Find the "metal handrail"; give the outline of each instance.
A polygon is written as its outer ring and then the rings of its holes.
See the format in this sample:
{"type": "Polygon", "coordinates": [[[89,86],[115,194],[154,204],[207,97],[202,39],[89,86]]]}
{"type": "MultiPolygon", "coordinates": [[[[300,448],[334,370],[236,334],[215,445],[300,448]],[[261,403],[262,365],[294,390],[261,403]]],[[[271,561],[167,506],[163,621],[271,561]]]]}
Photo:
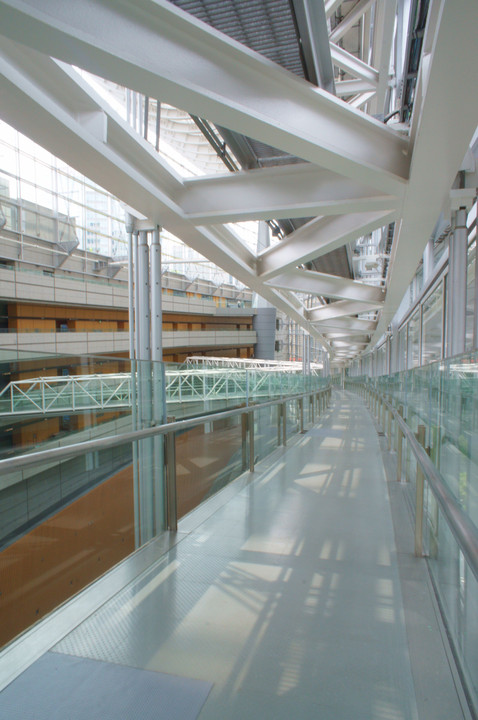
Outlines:
{"type": "Polygon", "coordinates": [[[456,541],[476,579],[478,580],[478,528],[463,510],[455,496],[448,487],[441,474],[435,466],[425,449],[419,444],[413,432],[398,412],[382,395],[380,400],[393,415],[400,430],[408,442],[425,477],[448,523],[450,529],[456,541]]]}
{"type": "Polygon", "coordinates": [[[79,455],[88,452],[99,451],[112,448],[127,443],[143,440],[143,439],[189,429],[198,425],[252,412],[265,408],[283,404],[288,401],[314,395],[320,395],[329,391],[329,387],[313,390],[307,392],[276,399],[265,403],[255,404],[233,409],[159,425],[118,435],[101,438],[94,440],[90,440],[58,448],[29,453],[17,457],[0,460],[0,474],[21,469],[52,460],[61,460],[79,455]]]}

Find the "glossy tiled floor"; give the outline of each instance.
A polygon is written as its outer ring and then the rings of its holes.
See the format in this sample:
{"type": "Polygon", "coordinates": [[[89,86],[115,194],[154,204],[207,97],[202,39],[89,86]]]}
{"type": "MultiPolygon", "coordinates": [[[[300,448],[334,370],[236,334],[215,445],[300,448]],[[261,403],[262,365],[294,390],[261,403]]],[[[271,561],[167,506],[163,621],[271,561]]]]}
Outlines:
{"type": "Polygon", "coordinates": [[[179,542],[155,563],[60,642],[55,651],[208,681],[214,684],[199,720],[244,720],[257,718],[275,720],[410,720],[418,717],[409,653],[389,498],[379,441],[368,412],[359,399],[337,394],[333,405],[316,427],[261,465],[252,483],[238,482],[222,496],[187,516],[179,526],[179,542]]]}

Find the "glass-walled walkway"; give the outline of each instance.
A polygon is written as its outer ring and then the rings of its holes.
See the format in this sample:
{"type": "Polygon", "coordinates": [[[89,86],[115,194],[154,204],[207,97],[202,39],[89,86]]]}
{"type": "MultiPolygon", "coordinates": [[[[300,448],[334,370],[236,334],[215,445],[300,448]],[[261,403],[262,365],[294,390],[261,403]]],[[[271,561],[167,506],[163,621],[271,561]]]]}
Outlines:
{"type": "Polygon", "coordinates": [[[256,465],[254,473],[246,473],[180,520],[177,533],[148,544],[107,575],[20,639],[0,660],[0,682],[26,652],[35,662],[0,694],[0,718],[46,717],[133,718],[141,708],[141,718],[241,719],[248,718],[347,720],[444,720],[468,718],[465,700],[440,621],[424,560],[413,557],[413,528],[402,484],[397,482],[392,459],[363,400],[355,393],[335,391],[332,405],[305,434],[296,436],[256,465]]]}

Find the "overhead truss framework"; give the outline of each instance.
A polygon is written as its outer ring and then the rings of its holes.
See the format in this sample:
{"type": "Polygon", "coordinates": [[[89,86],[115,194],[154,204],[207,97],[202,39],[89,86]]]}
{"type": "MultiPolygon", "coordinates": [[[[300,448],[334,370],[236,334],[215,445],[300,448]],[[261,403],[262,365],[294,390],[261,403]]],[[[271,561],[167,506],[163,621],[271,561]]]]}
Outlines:
{"type": "Polygon", "coordinates": [[[294,0],[298,31],[313,72],[307,74],[319,87],[309,83],[163,0],[77,0],[73,3],[59,3],[55,0],[1,0],[0,9],[1,117],[111,192],[153,223],[157,222],[278,307],[320,341],[332,356],[350,359],[379,338],[399,305],[462,161],[477,124],[478,99],[465,83],[453,82],[474,60],[474,32],[478,24],[478,4],[473,0],[431,0],[410,129],[380,121],[397,110],[401,101],[394,83],[400,75],[409,20],[399,0],[358,0],[345,15],[339,13],[341,2],[327,0],[320,10],[305,0],[294,0]],[[227,129],[281,150],[294,160],[294,164],[239,172],[222,176],[184,180],[93,91],[72,65],[173,105],[227,129]],[[396,226],[388,271],[380,288],[316,270],[319,259],[392,222],[396,226]],[[247,249],[226,224],[244,220],[302,220],[308,221],[258,255],[247,249]],[[362,33],[361,53],[353,46],[357,31],[362,33]],[[329,48],[322,45],[328,34],[329,48]]]}

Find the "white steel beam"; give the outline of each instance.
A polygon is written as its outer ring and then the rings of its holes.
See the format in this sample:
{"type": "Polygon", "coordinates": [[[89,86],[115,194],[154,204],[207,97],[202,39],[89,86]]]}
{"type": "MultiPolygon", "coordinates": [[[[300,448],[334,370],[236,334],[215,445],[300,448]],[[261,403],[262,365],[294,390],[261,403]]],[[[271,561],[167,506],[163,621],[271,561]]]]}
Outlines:
{"type": "Polygon", "coordinates": [[[367,320],[359,318],[346,317],[344,318],[338,318],[322,321],[318,324],[323,333],[349,332],[354,335],[358,332],[369,334],[375,330],[377,323],[371,320],[367,320]]]}
{"type": "Polygon", "coordinates": [[[368,10],[375,1],[376,0],[359,0],[344,18],[329,35],[330,42],[337,43],[353,25],[357,24],[364,13],[368,11],[368,10]]]}
{"type": "MultiPolygon", "coordinates": [[[[332,298],[351,300],[357,302],[371,303],[381,305],[385,297],[384,291],[380,288],[338,276],[313,271],[298,269],[293,269],[273,278],[270,282],[271,286],[332,298]]],[[[315,310],[311,310],[308,314],[310,319],[314,316],[315,310]]],[[[363,308],[354,312],[363,312],[367,310],[363,308]]],[[[320,313],[322,307],[316,311],[320,313]]]]}
{"type": "Polygon", "coordinates": [[[368,92],[362,93],[358,95],[347,103],[351,107],[358,108],[362,107],[374,97],[376,91],[370,91],[368,92]]]}
{"type": "Polygon", "coordinates": [[[363,80],[372,84],[376,87],[379,80],[379,74],[377,70],[359,59],[344,49],[331,42],[331,56],[334,64],[341,69],[355,77],[363,80]]]}
{"type": "Polygon", "coordinates": [[[372,13],[369,9],[363,16],[362,20],[361,29],[361,57],[363,62],[370,64],[371,52],[371,27],[372,13]]]}
{"type": "Polygon", "coordinates": [[[369,340],[369,335],[366,333],[360,333],[355,331],[351,331],[331,332],[328,329],[324,334],[328,341],[332,343],[335,340],[345,339],[351,342],[362,342],[367,343],[369,340]]]}
{"type": "Polygon", "coordinates": [[[365,340],[361,341],[354,341],[349,341],[351,342],[343,341],[335,341],[331,344],[335,349],[342,348],[348,350],[356,349],[360,346],[365,347],[369,342],[365,340]]]}
{"type": "Polygon", "coordinates": [[[383,210],[398,208],[402,199],[381,193],[375,189],[353,180],[346,179],[334,172],[306,163],[287,166],[253,170],[210,177],[184,180],[184,186],[176,200],[190,220],[197,224],[235,222],[243,220],[260,220],[303,217],[383,210]]]}
{"type": "Polygon", "coordinates": [[[476,65],[476,29],[478,25],[478,3],[471,0],[455,0],[451,3],[444,0],[437,0],[432,3],[425,37],[419,76],[416,89],[410,137],[414,146],[410,182],[404,201],[402,222],[395,235],[390,261],[387,297],[372,344],[377,342],[390,323],[412,278],[441,211],[447,201],[450,190],[475,131],[478,120],[478,93],[470,91],[466,84],[458,81],[465,69],[476,65]]]}
{"type": "Polygon", "coordinates": [[[325,10],[322,0],[292,0],[295,18],[300,36],[302,51],[309,74],[309,80],[323,89],[335,94],[334,71],[331,58],[325,10]]]}
{"type": "Polygon", "coordinates": [[[348,316],[379,309],[383,306],[383,302],[373,302],[369,303],[346,300],[340,300],[309,310],[306,314],[308,319],[314,323],[319,323],[324,320],[348,316]]]}
{"type": "Polygon", "coordinates": [[[336,93],[338,97],[343,97],[351,95],[361,94],[367,92],[371,92],[376,90],[376,85],[368,81],[361,79],[355,80],[347,80],[336,83],[336,93]]]}
{"type": "Polygon", "coordinates": [[[268,279],[298,265],[314,259],[393,221],[396,216],[396,212],[376,211],[378,212],[352,213],[348,215],[333,217],[322,217],[313,220],[292,233],[279,243],[262,253],[258,260],[258,271],[263,279],[268,279]]]}
{"type": "Polygon", "coordinates": [[[385,107],[386,95],[388,89],[390,73],[391,55],[394,36],[394,30],[397,6],[397,0],[383,0],[376,3],[375,10],[373,35],[372,56],[372,63],[379,73],[379,80],[375,97],[371,101],[370,112],[372,114],[388,112],[388,108],[385,107]]]}
{"type": "Polygon", "coordinates": [[[329,18],[337,9],[343,0],[325,0],[325,9],[326,17],[329,18]]]}
{"type": "Polygon", "coordinates": [[[60,3],[56,0],[4,0],[0,5],[0,32],[7,37],[152,97],[156,97],[194,114],[340,173],[370,183],[386,192],[392,192],[407,179],[409,170],[408,141],[381,123],[349,107],[328,93],[313,86],[163,0],[132,0],[116,3],[105,0],[77,0],[73,3],[60,3]]]}

